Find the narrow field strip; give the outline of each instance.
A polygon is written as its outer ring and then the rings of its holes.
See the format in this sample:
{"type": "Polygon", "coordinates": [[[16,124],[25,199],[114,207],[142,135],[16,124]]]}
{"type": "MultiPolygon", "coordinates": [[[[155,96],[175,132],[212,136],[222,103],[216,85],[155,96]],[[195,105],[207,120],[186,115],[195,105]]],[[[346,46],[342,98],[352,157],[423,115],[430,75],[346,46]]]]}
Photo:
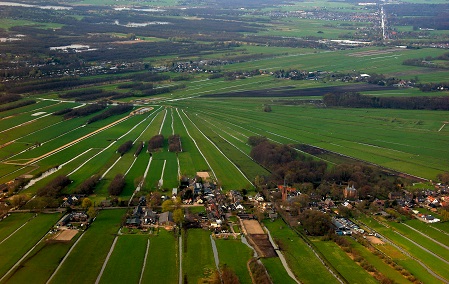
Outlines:
{"type": "Polygon", "coordinates": [[[27,224],[30,220],[27,221],[13,232],[8,236],[0,242],[0,245],[11,237],[16,233],[27,224]]]}
{"type": "Polygon", "coordinates": [[[115,162],[110,166],[100,178],[101,181],[109,172],[117,163],[121,160],[122,156],[119,156],[115,162]]]}
{"type": "Polygon", "coordinates": [[[25,164],[34,164],[52,155],[68,148],[80,142],[85,139],[89,138],[101,132],[118,124],[128,119],[131,116],[126,116],[111,123],[88,134],[64,145],[45,154],[38,157],[32,159],[27,163],[25,164]]]}
{"type": "Polygon", "coordinates": [[[126,176],[132,168],[136,161],[138,157],[135,157],[133,161],[125,173],[124,176],[126,176]]]}
{"type": "Polygon", "coordinates": [[[30,124],[42,118],[52,115],[52,113],[47,113],[49,114],[46,114],[31,120],[20,124],[12,127],[5,130],[0,131],[0,134],[23,126],[30,124]]]}
{"type": "MultiPolygon", "coordinates": [[[[265,227],[265,229],[268,235],[270,243],[272,244],[275,249],[278,256],[285,270],[290,278],[296,282],[296,283],[301,284],[301,282],[297,279],[296,278],[294,274],[288,265],[288,264],[282,252],[278,247],[272,238],[272,237],[269,230],[265,227]]],[[[343,282],[341,281],[340,282],[343,284],[343,282]]],[[[339,280],[338,278],[336,277],[339,280]]]]}
{"type": "Polygon", "coordinates": [[[152,119],[146,127],[140,134],[133,142],[134,145],[138,140],[149,127],[158,115],[159,114],[159,110],[163,107],[159,107],[157,110],[153,111],[151,115],[148,116],[148,117],[152,115],[154,115],[153,119],[152,119]]]}
{"type": "Polygon", "coordinates": [[[7,276],[18,267],[29,254],[44,240],[48,233],[46,233],[34,246],[17,261],[0,279],[0,282],[2,282],[6,277],[7,276]]]}
{"type": "MultiPolygon", "coordinates": [[[[415,261],[431,275],[440,281],[444,283],[449,283],[449,281],[448,280],[444,278],[433,270],[425,263],[420,259],[414,255],[413,255],[408,251],[398,244],[397,244],[376,229],[375,229],[371,226],[369,226],[360,220],[358,220],[360,223],[374,232],[379,234],[379,235],[383,241],[389,244],[401,252],[402,254],[415,261]]],[[[390,230],[386,225],[374,219],[370,219],[370,221],[374,221],[380,226],[382,226],[390,230]]]]}
{"type": "MultiPolygon", "coordinates": [[[[55,126],[60,124],[64,122],[62,121],[56,123],[45,127],[34,131],[25,135],[22,136],[14,139],[8,142],[6,142],[1,145],[0,144],[0,148],[2,148],[10,144],[14,143],[19,140],[31,135],[36,134],[36,133],[41,131],[55,126]]],[[[17,154],[14,155],[10,157],[13,157],[17,155],[17,154]]]]}
{"type": "Polygon", "coordinates": [[[117,235],[114,240],[110,249],[108,253],[98,276],[95,282],[95,284],[98,284],[100,281],[104,271],[108,263],[109,259],[113,252],[118,239],[118,235],[117,235]]]}
{"type": "Polygon", "coordinates": [[[430,240],[444,248],[444,249],[449,250],[449,246],[446,245],[425,234],[409,225],[404,223],[400,223],[418,233],[424,237],[430,240]]]}
{"type": "Polygon", "coordinates": [[[158,133],[159,135],[163,132],[162,131],[165,121],[167,114],[167,109],[165,109],[165,110],[164,116],[158,133]]]}
{"type": "Polygon", "coordinates": [[[76,246],[80,240],[81,240],[84,235],[85,232],[83,232],[70,249],[61,261],[58,266],[47,281],[46,284],[49,284],[53,278],[57,273],[66,260],[69,256],[72,251],[76,246]]]}
{"type": "Polygon", "coordinates": [[[88,159],[83,163],[67,175],[68,176],[69,176],[75,173],[79,170],[85,165],[93,159],[99,155],[104,152],[111,147],[117,142],[115,141],[114,141],[106,147],[104,148],[100,151],[88,159]]]}
{"type": "Polygon", "coordinates": [[[186,126],[183,119],[180,114],[178,109],[176,109],[176,110],[187,133],[190,138],[194,143],[197,149],[207,164],[215,179],[218,180],[217,176],[214,171],[209,162],[198,146],[197,142],[196,141],[191,135],[186,126]]]}
{"type": "Polygon", "coordinates": [[[184,116],[185,114],[187,118],[195,127],[213,146],[232,164],[250,184],[254,187],[254,185],[248,178],[240,169],[237,165],[226,156],[217,145],[206,136],[197,126],[185,113],[183,109],[184,116]]]}
{"type": "Polygon", "coordinates": [[[146,253],[145,251],[144,261],[142,267],[141,274],[139,280],[139,284],[143,283],[142,282],[143,276],[144,275],[145,269],[147,262],[148,254],[150,245],[150,241],[148,238],[147,242],[146,253]]]}
{"type": "Polygon", "coordinates": [[[163,186],[164,174],[166,165],[166,161],[165,159],[163,165],[161,175],[159,182],[159,187],[162,187],[163,186]]]}

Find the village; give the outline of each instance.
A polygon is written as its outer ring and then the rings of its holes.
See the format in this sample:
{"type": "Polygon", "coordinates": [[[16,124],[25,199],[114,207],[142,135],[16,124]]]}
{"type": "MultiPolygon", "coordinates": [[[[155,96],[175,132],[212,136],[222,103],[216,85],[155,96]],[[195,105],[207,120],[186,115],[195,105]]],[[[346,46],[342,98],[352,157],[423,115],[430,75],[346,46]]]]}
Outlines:
{"type": "MultiPolygon", "coordinates": [[[[424,189],[411,193],[406,190],[390,192],[386,200],[377,199],[370,201],[358,199],[358,190],[352,185],[342,186],[343,200],[323,199],[316,195],[307,195],[292,187],[282,185],[255,193],[243,189],[223,192],[210,177],[207,172],[198,172],[195,178],[182,177],[180,181],[180,188],[173,188],[171,194],[161,195],[155,193],[134,198],[130,205],[127,215],[123,220],[121,233],[139,233],[152,232],[155,228],[162,227],[170,231],[182,228],[201,228],[212,231],[216,238],[239,238],[244,234],[255,248],[265,254],[272,255],[272,252],[266,252],[267,247],[271,248],[266,232],[262,228],[260,222],[265,219],[275,220],[281,218],[292,226],[300,224],[298,217],[300,213],[309,210],[319,211],[329,216],[331,221],[331,229],[338,235],[360,234],[364,236],[370,236],[380,237],[376,232],[364,229],[352,219],[362,209],[374,216],[380,216],[388,220],[402,221],[404,217],[417,219],[425,223],[433,223],[442,221],[431,213],[440,216],[446,221],[448,217],[440,208],[449,206],[449,188],[440,184],[436,184],[434,189],[424,189]],[[154,203],[153,195],[161,199],[159,203],[154,203]],[[182,216],[176,216],[175,209],[181,210],[182,216]]],[[[79,205],[83,197],[73,195],[65,197],[62,206],[69,209],[68,213],[55,225],[54,232],[58,238],[65,239],[70,233],[60,233],[66,230],[86,230],[94,219],[83,211],[79,211],[79,205]]],[[[99,205],[104,209],[121,204],[114,204],[106,200],[99,205]]]]}

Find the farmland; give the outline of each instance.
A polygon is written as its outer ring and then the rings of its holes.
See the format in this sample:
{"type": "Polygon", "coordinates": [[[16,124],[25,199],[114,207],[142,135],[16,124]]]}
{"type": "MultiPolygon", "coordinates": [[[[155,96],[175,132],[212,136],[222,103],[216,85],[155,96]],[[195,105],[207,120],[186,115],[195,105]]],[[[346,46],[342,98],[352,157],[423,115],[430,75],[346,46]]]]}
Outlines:
{"type": "Polygon", "coordinates": [[[288,263],[296,277],[304,283],[315,283],[315,281],[325,281],[328,283],[338,283],[338,281],[325,267],[314,254],[312,250],[307,246],[305,242],[292,231],[286,224],[279,220],[273,223],[269,222],[265,222],[266,227],[268,228],[274,240],[278,242],[288,262],[288,263]],[[309,265],[301,265],[303,262],[309,265]]]}
{"type": "Polygon", "coordinates": [[[187,230],[187,234],[184,238],[183,257],[183,267],[184,277],[190,282],[196,283],[202,279],[208,279],[212,274],[215,269],[213,252],[212,251],[212,246],[209,238],[211,233],[200,229],[187,230]]]}
{"type": "Polygon", "coordinates": [[[0,275],[6,275],[9,270],[28,252],[33,249],[33,248],[47,233],[53,224],[57,221],[60,216],[59,214],[40,214],[33,218],[27,223],[25,224],[23,228],[17,231],[7,239],[5,238],[0,245],[1,261],[1,266],[0,275]]]}
{"type": "Polygon", "coordinates": [[[283,257],[258,258],[257,262],[273,283],[410,283],[449,283],[449,223],[422,223],[419,214],[448,220],[449,164],[449,102],[448,3],[440,0],[413,0],[397,3],[363,3],[325,0],[311,1],[258,0],[250,1],[179,0],[133,1],[63,0],[51,5],[40,0],[0,4],[0,283],[206,283],[218,275],[217,269],[228,268],[242,284],[259,282],[246,266],[254,253],[243,241],[240,218],[259,219],[269,231],[283,257]],[[87,212],[88,229],[72,230],[72,240],[55,240],[62,216],[71,212],[87,212]],[[367,231],[361,235],[336,237],[328,219],[344,214],[367,231]],[[322,212],[328,227],[317,235],[301,219],[308,211],[322,212]],[[351,186],[357,190],[356,195],[347,197],[346,190],[351,186]],[[291,188],[281,193],[280,183],[291,188]],[[337,240],[347,240],[344,248],[337,240]]]}

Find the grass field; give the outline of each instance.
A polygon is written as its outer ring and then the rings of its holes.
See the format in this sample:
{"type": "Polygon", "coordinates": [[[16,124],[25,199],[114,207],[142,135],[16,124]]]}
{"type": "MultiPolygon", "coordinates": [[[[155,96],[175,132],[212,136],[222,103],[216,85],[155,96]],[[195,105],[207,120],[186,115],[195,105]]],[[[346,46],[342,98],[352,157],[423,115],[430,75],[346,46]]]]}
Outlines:
{"type": "MultiPolygon", "coordinates": [[[[325,113],[319,108],[304,106],[273,106],[273,113],[262,113],[261,101],[248,99],[244,102],[240,101],[210,100],[203,99],[195,102],[195,106],[204,108],[211,103],[220,104],[220,107],[208,112],[207,116],[212,117],[216,120],[222,121],[223,125],[232,127],[236,131],[249,133],[245,135],[262,135],[280,143],[302,143],[316,146],[381,165],[396,170],[428,178],[434,178],[438,172],[444,171],[443,160],[449,157],[449,152],[444,149],[441,139],[446,139],[444,133],[438,131],[447,115],[441,112],[429,111],[384,110],[374,109],[327,109],[325,113]],[[403,141],[404,137],[408,137],[407,141],[403,141]],[[240,111],[244,107],[244,112],[240,111]]],[[[192,104],[185,102],[185,106],[191,108],[192,104]]]]}
{"type": "Polygon", "coordinates": [[[9,238],[0,244],[0,275],[4,276],[8,271],[12,267],[35,245],[36,245],[41,238],[44,237],[61,216],[60,214],[38,214],[35,218],[31,219],[25,226],[9,238]]]}
{"type": "Polygon", "coordinates": [[[215,241],[217,248],[219,257],[220,265],[221,266],[225,265],[233,270],[239,278],[240,283],[252,283],[251,278],[249,272],[247,268],[247,263],[252,256],[253,251],[244,244],[239,240],[226,240],[216,239],[215,241]]]}
{"type": "Polygon", "coordinates": [[[35,215],[31,213],[24,213],[22,214],[12,214],[5,219],[3,219],[0,223],[0,242],[3,241],[15,231],[24,224],[35,215]]]}
{"type": "Polygon", "coordinates": [[[332,265],[349,283],[377,283],[377,281],[366,271],[352,260],[337,244],[332,241],[324,241],[313,239],[314,244],[318,249],[332,265]]]}
{"type": "Polygon", "coordinates": [[[317,281],[324,283],[338,283],[337,279],[333,277],[330,273],[314,254],[313,252],[301,238],[294,232],[281,220],[274,221],[276,222],[266,221],[264,223],[269,230],[273,239],[279,244],[284,255],[287,260],[289,266],[297,278],[302,283],[317,283],[317,281]]]}
{"type": "Polygon", "coordinates": [[[179,265],[178,240],[175,238],[173,233],[160,228],[157,234],[158,235],[150,236],[150,245],[145,269],[142,280],[142,283],[168,283],[173,284],[178,283],[179,265]]]}
{"type": "Polygon", "coordinates": [[[183,239],[188,241],[183,244],[183,268],[184,278],[190,283],[198,283],[204,279],[209,278],[215,269],[214,258],[210,238],[210,232],[200,229],[189,229],[187,232],[187,237],[183,239]]]}
{"type": "Polygon", "coordinates": [[[51,240],[47,240],[39,244],[33,251],[9,277],[2,282],[5,283],[46,283],[63,258],[81,234],[77,234],[70,242],[56,242],[51,240]]]}
{"type": "MultiPolygon", "coordinates": [[[[428,267],[435,272],[446,278],[447,272],[447,266],[440,260],[426,252],[410,241],[406,239],[389,228],[372,218],[362,217],[359,219],[365,224],[374,229],[394,243],[402,248],[411,255],[422,262],[428,267]]],[[[439,281],[421,266],[412,258],[405,256],[401,253],[398,253],[397,249],[391,250],[386,250],[382,249],[382,251],[389,255],[394,259],[398,261],[398,263],[404,267],[420,280],[424,280],[429,283],[437,283],[439,281]],[[397,252],[393,255],[390,255],[391,252],[397,252]]]]}
{"type": "Polygon", "coordinates": [[[296,282],[288,275],[279,258],[263,258],[261,260],[274,284],[275,283],[295,284],[296,282]]]}
{"type": "Polygon", "coordinates": [[[120,222],[125,210],[105,210],[101,211],[91,226],[86,232],[82,238],[55,275],[50,283],[59,283],[63,281],[67,283],[95,282],[114,239],[118,231],[120,222]]]}
{"type": "Polygon", "coordinates": [[[113,252],[109,260],[101,279],[100,283],[138,283],[139,281],[143,265],[148,236],[144,235],[123,235],[119,237],[113,252]]]}
{"type": "Polygon", "coordinates": [[[385,262],[359,243],[353,240],[348,238],[351,243],[352,248],[353,248],[369,263],[375,267],[375,269],[390,279],[391,279],[396,283],[403,283],[405,284],[409,282],[401,273],[394,269],[389,265],[385,263],[385,262]]]}

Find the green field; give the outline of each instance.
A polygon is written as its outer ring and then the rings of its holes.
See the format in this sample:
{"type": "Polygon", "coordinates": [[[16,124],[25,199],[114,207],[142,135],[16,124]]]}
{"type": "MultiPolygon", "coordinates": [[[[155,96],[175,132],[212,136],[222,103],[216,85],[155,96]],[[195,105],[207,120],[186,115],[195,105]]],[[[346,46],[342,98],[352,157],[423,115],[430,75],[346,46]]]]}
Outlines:
{"type": "Polygon", "coordinates": [[[113,252],[102,275],[100,283],[138,283],[142,270],[148,237],[144,235],[123,235],[119,236],[113,252]]]}
{"type": "Polygon", "coordinates": [[[178,283],[179,267],[178,241],[174,236],[173,232],[170,232],[163,229],[159,229],[157,235],[151,236],[149,237],[150,243],[145,269],[143,273],[142,283],[171,283],[173,284],[178,283]]]}
{"type": "Polygon", "coordinates": [[[394,269],[377,256],[375,255],[369,250],[365,247],[359,243],[351,239],[347,239],[351,242],[351,247],[355,249],[360,255],[378,271],[390,279],[391,279],[397,283],[409,283],[409,281],[398,271],[394,269]]]}
{"type": "Polygon", "coordinates": [[[72,283],[87,282],[95,282],[119,228],[120,221],[126,210],[105,210],[101,211],[95,220],[74,249],[51,280],[51,283],[58,283],[61,281],[72,283]],[[72,268],[77,267],[77,269],[72,268]]]}
{"type": "Polygon", "coordinates": [[[252,283],[250,275],[247,268],[247,263],[252,256],[253,251],[244,244],[239,240],[226,240],[216,239],[215,241],[217,248],[219,259],[220,266],[225,265],[230,268],[235,272],[239,279],[241,283],[252,283]]]}
{"type": "Polygon", "coordinates": [[[274,283],[276,283],[295,284],[296,282],[288,275],[279,258],[264,258],[261,260],[273,282],[274,283]]]}
{"type": "Polygon", "coordinates": [[[429,283],[436,283],[440,282],[423,267],[418,264],[414,257],[423,263],[433,271],[445,278],[447,273],[446,265],[442,264],[443,262],[420,248],[411,242],[384,225],[372,218],[363,217],[359,219],[368,226],[374,229],[379,233],[387,238],[395,244],[403,249],[413,257],[413,258],[406,256],[398,251],[396,248],[393,248],[389,245],[384,248],[377,247],[382,251],[398,262],[398,264],[402,266],[412,273],[416,277],[421,280],[424,280],[429,283]]]}
{"type": "Polygon", "coordinates": [[[183,242],[183,268],[184,278],[186,278],[189,283],[197,283],[203,279],[209,278],[215,270],[214,258],[210,238],[210,232],[200,229],[188,229],[186,234],[188,235],[183,238],[188,242],[183,242]]]}
{"type": "Polygon", "coordinates": [[[266,221],[264,223],[269,230],[274,241],[280,244],[281,250],[287,260],[289,266],[297,278],[299,280],[303,283],[318,283],[316,281],[330,283],[338,283],[337,279],[333,277],[331,273],[327,269],[319,260],[305,242],[281,220],[274,221],[276,222],[266,221]]]}
{"type": "MultiPolygon", "coordinates": [[[[305,156],[326,162],[330,173],[340,164],[362,162],[390,174],[389,180],[408,175],[431,181],[440,173],[449,171],[449,111],[441,110],[330,107],[323,98],[326,93],[338,93],[344,88],[385,101],[390,97],[412,102],[419,97],[449,97],[449,91],[442,86],[431,92],[423,92],[421,84],[446,82],[449,75],[447,55],[448,30],[438,20],[447,10],[447,0],[406,0],[400,3],[367,3],[327,0],[306,1],[124,0],[61,0],[54,4],[68,9],[38,6],[47,4],[2,3],[0,25],[0,186],[0,206],[9,205],[10,183],[23,179],[33,179],[30,185],[14,189],[30,198],[57,176],[66,174],[72,182],[55,197],[62,203],[63,197],[75,193],[80,184],[97,174],[102,178],[89,197],[97,207],[104,200],[115,200],[107,190],[116,175],[125,174],[125,187],[116,199],[122,205],[154,192],[168,196],[179,184],[180,175],[192,180],[199,171],[209,172],[210,181],[225,191],[246,189],[254,195],[256,177],[265,177],[269,188],[283,179],[288,184],[290,173],[282,168],[270,170],[252,160],[248,137],[263,136],[273,143],[286,144],[300,152],[308,146],[325,149],[305,156]],[[133,108],[153,108],[144,114],[121,113],[87,124],[88,120],[123,103],[131,103],[133,108]],[[105,104],[106,109],[88,115],[66,119],[52,114],[71,108],[82,110],[94,102],[105,104]],[[147,153],[148,141],[158,133],[164,136],[163,148],[147,153]],[[168,137],[174,134],[180,135],[182,152],[169,152],[168,137]],[[364,73],[385,75],[375,88],[360,79],[364,73]],[[394,78],[418,83],[402,88],[381,88],[394,78]],[[129,151],[121,156],[116,150],[128,140],[134,143],[129,151]],[[73,44],[86,45],[87,49],[53,49],[73,44]],[[137,158],[133,155],[142,141],[145,147],[137,158]],[[17,105],[30,100],[37,103],[21,107],[17,105]],[[293,70],[302,76],[283,76],[293,70]],[[381,29],[384,14],[386,27],[381,29]],[[351,40],[353,44],[337,41],[351,40]]],[[[9,283],[93,283],[98,279],[103,283],[206,283],[216,270],[209,230],[184,229],[180,256],[178,234],[160,228],[148,234],[131,230],[118,233],[127,208],[119,209],[101,210],[90,228],[65,244],[43,238],[61,214],[14,213],[0,222],[0,278],[16,265],[0,282],[9,283]],[[180,265],[183,273],[179,279],[180,265]]],[[[427,225],[415,219],[397,223],[362,215],[359,219],[389,240],[369,249],[350,239],[352,247],[381,273],[399,283],[407,283],[406,278],[370,250],[376,248],[424,283],[441,283],[434,273],[449,281],[449,222],[427,225]]],[[[307,239],[281,221],[265,223],[300,283],[339,283],[329,270],[333,270],[349,283],[374,283],[374,279],[334,243],[315,238],[307,239]],[[312,249],[325,258],[325,266],[312,249]]],[[[238,240],[216,239],[220,264],[229,266],[244,284],[253,282],[246,266],[253,252],[238,240]]],[[[275,283],[293,283],[278,258],[261,260],[275,283]]],[[[192,213],[206,213],[207,205],[187,209],[192,213]]],[[[240,234],[237,217],[232,216],[230,226],[240,234]]],[[[22,209],[36,210],[29,201],[22,209]]],[[[314,188],[322,181],[316,178],[314,188]]]]}
{"type": "Polygon", "coordinates": [[[60,262],[68,252],[81,234],[77,234],[70,242],[59,242],[49,239],[39,244],[31,253],[9,277],[2,282],[4,283],[46,283],[54,271],[58,266],[60,262]]]}
{"type": "Polygon", "coordinates": [[[12,214],[0,222],[0,241],[3,241],[15,231],[29,220],[35,215],[31,213],[25,213],[23,214],[12,214]]]}
{"type": "Polygon", "coordinates": [[[314,244],[318,249],[331,264],[344,278],[349,283],[377,283],[377,281],[366,271],[352,260],[337,244],[332,241],[321,241],[316,239],[312,240],[314,244]]]}
{"type": "MultiPolygon", "coordinates": [[[[35,218],[31,219],[26,225],[9,238],[0,244],[0,275],[4,276],[8,271],[11,268],[34,246],[41,240],[58,220],[62,216],[59,214],[38,214],[35,218]]],[[[24,215],[28,218],[28,214],[24,215]]]]}

